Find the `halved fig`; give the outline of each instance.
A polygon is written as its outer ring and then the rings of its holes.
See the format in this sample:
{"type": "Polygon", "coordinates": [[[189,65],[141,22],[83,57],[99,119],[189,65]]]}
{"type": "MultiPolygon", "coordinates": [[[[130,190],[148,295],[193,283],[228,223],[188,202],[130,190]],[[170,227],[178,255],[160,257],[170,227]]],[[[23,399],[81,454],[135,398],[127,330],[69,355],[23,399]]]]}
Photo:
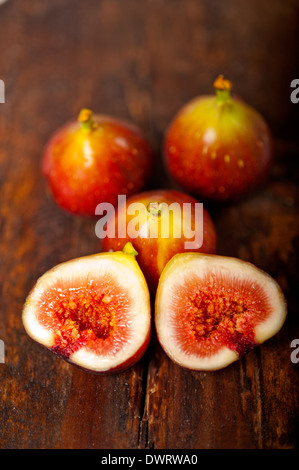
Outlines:
{"type": "Polygon", "coordinates": [[[174,256],[165,267],[160,278],[155,303],[155,322],[158,339],[166,354],[175,362],[190,370],[217,370],[225,367],[237,360],[258,344],[262,343],[277,333],[284,323],[287,311],[285,298],[277,282],[269,275],[250,263],[235,258],[197,253],[182,253],[174,256]]]}
{"type": "Polygon", "coordinates": [[[96,254],[82,257],[62,263],[51,269],[41,276],[28,296],[23,309],[22,318],[25,329],[30,337],[67,361],[84,369],[97,373],[120,372],[132,366],[141,358],[148,346],[150,339],[151,316],[149,291],[144,277],[135,258],[137,253],[129,242],[122,251],[96,254]]]}

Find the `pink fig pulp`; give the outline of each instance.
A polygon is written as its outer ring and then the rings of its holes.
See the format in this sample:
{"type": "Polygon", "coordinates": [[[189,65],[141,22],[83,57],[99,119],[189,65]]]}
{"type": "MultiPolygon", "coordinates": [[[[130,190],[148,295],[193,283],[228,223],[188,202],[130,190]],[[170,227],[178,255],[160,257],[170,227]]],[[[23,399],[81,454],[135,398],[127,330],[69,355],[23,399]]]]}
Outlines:
{"type": "Polygon", "coordinates": [[[216,370],[227,366],[241,357],[256,346],[262,343],[277,333],[284,323],[287,311],[285,299],[279,286],[273,278],[253,265],[238,259],[215,255],[207,255],[196,253],[184,253],[173,256],[163,271],[158,286],[155,307],[155,321],[158,338],[166,354],[175,362],[184,367],[194,370],[216,370]]]}

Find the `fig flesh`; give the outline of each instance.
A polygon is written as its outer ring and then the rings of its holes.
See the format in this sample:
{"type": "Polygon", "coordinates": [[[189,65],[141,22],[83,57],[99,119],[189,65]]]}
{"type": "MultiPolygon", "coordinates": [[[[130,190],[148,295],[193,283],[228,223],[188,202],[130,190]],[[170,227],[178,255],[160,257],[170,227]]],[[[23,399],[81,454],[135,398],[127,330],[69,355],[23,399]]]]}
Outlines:
{"type": "Polygon", "coordinates": [[[82,257],[62,263],[51,269],[40,277],[26,299],[22,315],[24,327],[30,337],[70,363],[95,373],[120,372],[132,366],[142,357],[150,341],[151,318],[149,292],[143,275],[135,259],[136,253],[131,244],[127,244],[122,252],[103,253],[82,257]]]}
{"type": "Polygon", "coordinates": [[[155,322],[158,339],[166,354],[175,362],[185,368],[195,370],[217,370],[225,367],[237,360],[257,345],[262,343],[277,333],[284,323],[287,312],[285,299],[277,282],[269,275],[250,263],[235,258],[197,253],[184,253],[175,255],[166,266],[161,275],[157,291],[155,307],[155,322]]]}

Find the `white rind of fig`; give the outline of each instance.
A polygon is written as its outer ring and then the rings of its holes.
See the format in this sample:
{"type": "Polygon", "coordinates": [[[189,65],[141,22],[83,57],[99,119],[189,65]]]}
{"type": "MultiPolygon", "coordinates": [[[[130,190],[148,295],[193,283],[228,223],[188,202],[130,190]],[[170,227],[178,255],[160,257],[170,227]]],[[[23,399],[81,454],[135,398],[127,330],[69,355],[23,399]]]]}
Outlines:
{"type": "MultiPolygon", "coordinates": [[[[62,263],[49,270],[40,277],[26,299],[22,314],[23,325],[28,335],[34,340],[51,350],[55,345],[56,333],[53,328],[47,328],[39,318],[40,308],[47,293],[51,288],[56,289],[61,283],[61,292],[66,281],[70,291],[73,284],[77,288],[80,283],[92,285],[98,278],[105,279],[108,275],[123,292],[127,293],[130,300],[130,308],[125,314],[129,334],[122,346],[118,348],[116,354],[113,349],[101,354],[91,348],[83,346],[71,353],[69,357],[64,359],[84,369],[101,373],[124,370],[137,362],[143,355],[149,343],[151,324],[150,297],[145,279],[133,255],[120,252],[100,253],[79,258],[62,263]]],[[[49,315],[56,313],[51,311],[51,305],[47,305],[47,311],[49,315]]]]}
{"type": "MultiPolygon", "coordinates": [[[[176,363],[188,369],[197,370],[217,370],[225,367],[240,358],[238,352],[224,345],[219,341],[219,346],[216,352],[209,355],[203,355],[190,351],[183,350],[177,326],[179,320],[175,315],[175,309],[180,301],[178,293],[181,285],[185,285],[191,277],[195,276],[200,285],[207,286],[207,281],[217,288],[217,283],[222,286],[227,284],[229,290],[231,286],[246,283],[248,287],[248,295],[254,300],[256,285],[263,293],[263,297],[267,306],[267,316],[253,327],[255,345],[260,344],[272,337],[280,330],[285,321],[287,313],[286,301],[279,285],[271,276],[250,263],[236,258],[214,255],[208,255],[197,253],[182,253],[174,256],[165,267],[160,278],[155,301],[155,323],[158,339],[165,353],[176,363]]],[[[259,312],[262,318],[263,312],[259,312]]]]}

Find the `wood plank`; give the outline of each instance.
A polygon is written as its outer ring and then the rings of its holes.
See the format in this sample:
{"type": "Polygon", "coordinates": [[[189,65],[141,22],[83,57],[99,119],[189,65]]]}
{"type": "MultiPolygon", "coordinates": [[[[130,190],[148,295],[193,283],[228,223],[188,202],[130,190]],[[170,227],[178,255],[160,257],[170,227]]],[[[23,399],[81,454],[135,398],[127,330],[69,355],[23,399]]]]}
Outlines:
{"type": "Polygon", "coordinates": [[[0,104],[0,181],[1,185],[0,226],[0,278],[1,286],[0,337],[5,343],[5,364],[0,364],[0,448],[192,449],[207,448],[294,448],[298,443],[298,365],[290,361],[292,339],[299,338],[297,289],[298,281],[298,168],[297,109],[290,101],[290,80],[298,75],[298,2],[230,1],[221,4],[215,1],[111,0],[93,1],[57,0],[48,1],[7,2],[0,7],[0,77],[6,84],[6,104],[0,104]],[[164,171],[161,155],[163,133],[174,114],[187,100],[200,93],[210,91],[212,82],[219,72],[224,72],[234,81],[236,91],[265,114],[275,134],[277,157],[270,182],[253,196],[237,204],[222,206],[208,205],[219,232],[219,252],[253,262],[276,278],[286,294],[289,310],[286,325],[279,334],[232,366],[214,373],[197,373],[184,370],[170,361],[158,345],[154,330],[150,347],[139,364],[119,375],[103,377],[90,374],[69,365],[34,343],[27,337],[21,322],[22,305],[35,280],[46,270],[60,262],[99,250],[99,241],[95,235],[95,221],[74,217],[61,211],[51,199],[40,176],[40,159],[44,144],[54,130],[85,107],[131,119],[142,127],[156,151],[156,174],[152,186],[174,187],[164,171]]]}

